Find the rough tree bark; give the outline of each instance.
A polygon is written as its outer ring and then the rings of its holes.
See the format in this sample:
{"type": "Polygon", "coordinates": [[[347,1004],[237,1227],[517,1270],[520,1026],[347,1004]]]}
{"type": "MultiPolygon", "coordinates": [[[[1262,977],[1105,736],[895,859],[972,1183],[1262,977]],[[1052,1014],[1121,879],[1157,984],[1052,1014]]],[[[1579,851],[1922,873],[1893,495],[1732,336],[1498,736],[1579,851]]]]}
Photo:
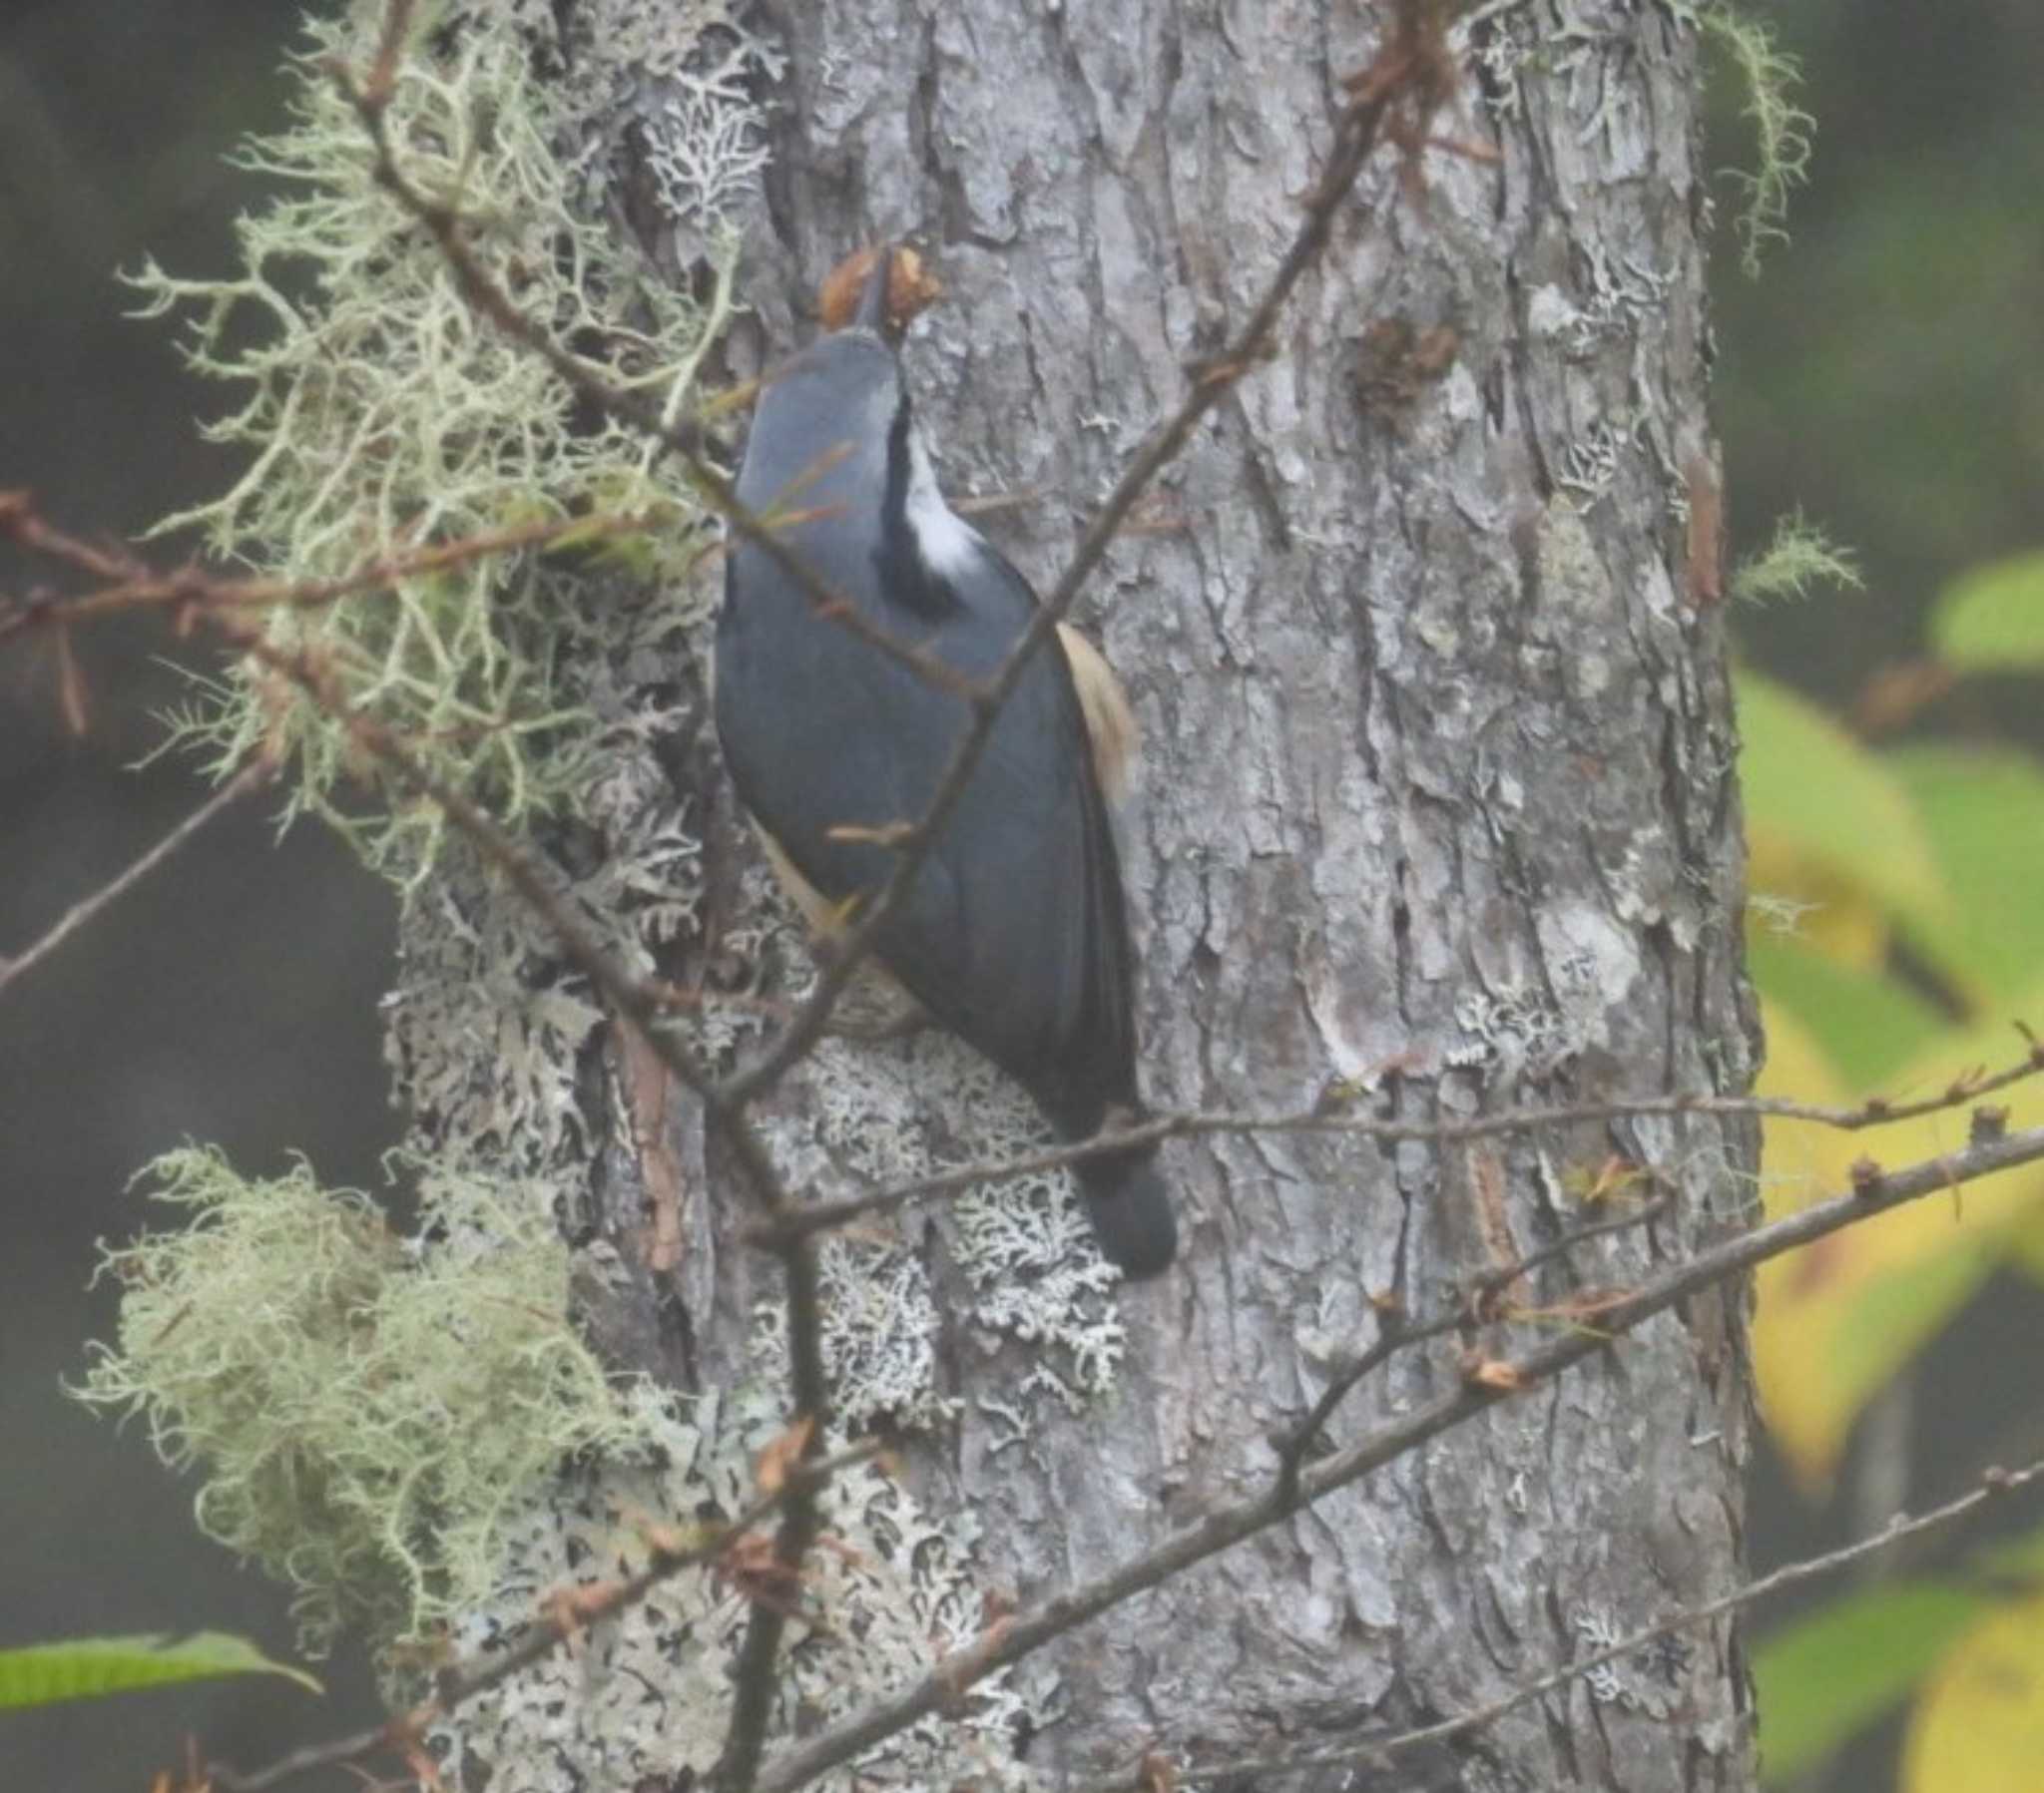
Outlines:
{"type": "MultiPolygon", "coordinates": [[[[1696,35],[1668,8],[1622,0],[1487,6],[1457,36],[1467,79],[1445,133],[1496,155],[1429,154],[1419,192],[1380,154],[1282,324],[1278,353],[1223,404],[1081,609],[1129,683],[1147,736],[1142,792],[1126,833],[1152,1100],[1160,1106],[1289,1110],[1330,1094],[1387,1117],[1456,1119],[1528,1101],[1747,1088],[1758,1047],[1740,956],[1741,851],[1725,650],[1715,614],[1716,474],[1708,429],[1696,35]]],[[[1257,296],[1295,226],[1343,75],[1368,59],[1383,19],[1343,0],[844,2],[755,15],[786,55],[741,280],[754,358],[805,338],[820,274],[858,243],[916,231],[948,290],[906,352],[950,492],[1028,495],[984,525],[1039,582],[1051,577],[1126,451],[1257,296]]],[[[1063,1640],[1026,1760],[1054,1776],[1119,1769],[1151,1738],[1182,1759],[1319,1745],[1464,1709],[1641,1622],[1724,1590],[1739,1563],[1749,1396],[1740,1292],[1693,1303],[1560,1380],[1063,1640]]],[[[908,1438],[912,1487],[927,1512],[976,1515],[971,1584],[1024,1599],[1082,1579],[1274,1475],[1274,1437],[1374,1330],[1373,1301],[1432,1311],[1453,1284],[1553,1237],[1616,1156],[1678,1193],[1669,1217],[1541,1270],[1523,1294],[1535,1306],[1626,1282],[1729,1222],[1748,1202],[1757,1141],[1748,1125],[1704,1120],[1570,1127],[1447,1153],[1287,1134],[1170,1145],[1184,1262],[1159,1284],[1115,1296],[1127,1334],[1111,1392],[1067,1403],[1031,1391],[1031,1350],[971,1321],[954,1216],[910,1214],[889,1237],[934,1290],[926,1371],[942,1412],[908,1438]]],[[[580,1239],[615,1248],[591,1322],[616,1353],[695,1391],[743,1378],[773,1268],[735,1238],[745,1208],[681,1095],[656,1091],[615,1032],[582,1065],[589,1200],[580,1239]],[[648,1213],[679,1219],[679,1260],[653,1267],[648,1213]]],[[[1399,1775],[1403,1787],[1733,1789],[1753,1784],[1751,1719],[1738,1640],[1724,1624],[1539,1703],[1399,1775]]],[[[682,717],[660,751],[710,829],[712,941],[682,967],[722,977],[751,947],[763,888],[709,749],[699,664],[618,667],[682,717]]],[[[971,1076],[928,1044],[832,1048],[771,1105],[773,1137],[803,1187],[869,1164],[827,1123],[860,1076],[943,1115],[971,1076]]],[[[1350,1395],[1333,1439],[1452,1385],[1463,1349],[1493,1354],[1566,1321],[1550,1318],[1409,1353],[1350,1395]]],[[[587,58],[630,48],[604,0],[562,10],[587,58]]],[[[788,929],[767,946],[769,988],[800,976],[788,929]]],[[[414,976],[438,949],[427,904],[407,945],[414,976]]]]}

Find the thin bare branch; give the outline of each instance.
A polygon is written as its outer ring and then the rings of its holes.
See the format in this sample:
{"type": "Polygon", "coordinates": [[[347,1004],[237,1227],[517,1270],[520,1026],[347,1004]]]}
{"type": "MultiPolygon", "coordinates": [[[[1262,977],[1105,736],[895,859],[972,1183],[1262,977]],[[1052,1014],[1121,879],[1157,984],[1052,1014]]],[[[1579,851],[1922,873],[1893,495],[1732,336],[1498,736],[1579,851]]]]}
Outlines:
{"type": "Polygon", "coordinates": [[[505,527],[376,558],[347,574],[327,579],[218,578],[191,565],[165,572],[124,553],[116,558],[51,526],[35,512],[24,492],[0,493],[0,536],[103,582],[82,596],[38,598],[0,610],[0,642],[30,629],[98,619],[115,612],[139,609],[313,609],[405,580],[496,555],[638,534],[673,525],[673,519],[657,511],[588,516],[505,527]]]}
{"type": "MultiPolygon", "coordinates": [[[[1280,1497],[1295,1498],[1297,1479],[1313,1444],[1346,1396],[1392,1357],[1409,1348],[1492,1317],[1485,1311],[1500,1291],[1547,1264],[1597,1239],[1651,1225],[1673,1208],[1673,1190],[1627,1212],[1575,1228],[1512,1263],[1485,1272],[1470,1283],[1466,1297],[1450,1309],[1423,1322],[1413,1322],[1395,1305],[1381,1304],[1376,1307],[1377,1336],[1363,1352],[1335,1372],[1303,1420],[1278,1441],[1280,1497]]],[[[1494,1317],[1511,1319],[1509,1310],[1494,1317]]]]}
{"type": "MultiPolygon", "coordinates": [[[[904,1691],[770,1763],[758,1780],[759,1793],[788,1793],[944,1705],[971,1683],[1141,1592],[1395,1460],[1509,1396],[1497,1383],[1467,1381],[1452,1394],[1374,1430],[1354,1444],[1254,1499],[1217,1511],[1157,1549],[1088,1584],[1017,1615],[904,1691]]],[[[1850,1192],[1709,1248],[1605,1308],[1596,1336],[1576,1331],[1510,1364],[1514,1388],[1531,1390],[1674,1304],[1788,1250],[1911,1200],[2044,1157],[2044,1128],[1979,1143],[1960,1153],[1865,1177],[1850,1192]]],[[[1328,1758],[1344,1760],[1415,1747],[1485,1723],[1561,1684],[1658,1637],[1951,1520],[1992,1496],[2044,1477],[2044,1465],[2010,1474],[1989,1470],[1971,1495],[1826,1558],[1785,1569],[1706,1607],[1688,1609],[1606,1650],[1572,1663],[1486,1708],[1328,1758]]],[[[252,1775],[214,1769],[221,1793],[262,1793],[299,1771],[361,1757],[397,1742],[408,1722],[427,1722],[547,1653],[565,1634],[553,1624],[528,1632],[511,1653],[478,1669],[457,1671],[421,1721],[415,1715],[297,1752],[252,1775]]],[[[720,1552],[794,1492],[791,1487],[756,1505],[710,1542],[668,1563],[667,1574],[720,1552]]],[[[832,1473],[878,1448],[871,1440],[850,1451],[800,1466],[792,1479],[817,1488],[832,1473]]],[[[1401,1344],[1453,1329],[1455,1315],[1429,1322],[1401,1344]]],[[[1232,1765],[1184,1770],[1186,1779],[1210,1779],[1242,1768],[1232,1765]]],[[[623,1588],[606,1610],[619,1610],[646,1589],[623,1588]]],[[[1524,1273],[1528,1262],[1492,1275],[1524,1273]]]]}
{"type": "MultiPolygon", "coordinates": [[[[657,1025],[672,999],[665,981],[636,977],[605,948],[557,890],[548,869],[465,794],[435,777],[395,733],[351,704],[329,666],[312,650],[285,650],[241,617],[247,606],[212,602],[216,585],[201,571],[166,576],[128,553],[98,550],[45,525],[24,499],[0,505],[0,530],[42,554],[140,590],[175,590],[186,620],[202,622],[236,650],[296,685],[400,787],[432,801],[548,927],[568,959],[584,973],[676,1079],[703,1102],[711,1131],[730,1149],[769,1231],[786,1277],[789,1356],[795,1418],[812,1420],[810,1451],[817,1449],[830,1404],[821,1343],[821,1302],[811,1237],[785,1224],[792,1211],[788,1193],[763,1142],[736,1106],[722,1097],[709,1070],[681,1038],[657,1025]]],[[[756,1602],[743,1650],[728,1759],[744,1771],[757,1760],[771,1704],[771,1669],[785,1619],[769,1602],[756,1602]]],[[[775,1553],[792,1573],[797,1571],[822,1523],[813,1492],[798,1483],[786,1501],[775,1553]]],[[[186,827],[196,828],[214,806],[186,827]]]]}
{"type": "MultiPolygon", "coordinates": [[[[353,709],[312,655],[280,649],[259,633],[216,612],[202,612],[208,624],[251,657],[298,684],[402,785],[433,801],[546,923],[570,960],[585,973],[677,1079],[703,1102],[711,1132],[731,1150],[750,1194],[770,1225],[792,1212],[788,1193],[760,1135],[720,1093],[705,1064],[673,1031],[656,1028],[664,1002],[664,984],[632,975],[574,914],[533,857],[465,794],[435,778],[389,730],[353,709]]],[[[812,1239],[783,1227],[775,1249],[785,1276],[793,1421],[812,1421],[808,1450],[816,1451],[830,1410],[822,1349],[821,1299],[812,1239]]],[[[755,1601],[743,1645],[726,1761],[747,1774],[757,1761],[771,1703],[772,1666],[786,1619],[769,1601],[755,1601]]],[[[775,1554],[791,1573],[797,1573],[822,1522],[813,1490],[799,1483],[785,1503],[775,1554]]]]}
{"type": "MultiPolygon", "coordinates": [[[[515,304],[469,250],[458,211],[420,192],[398,163],[387,126],[395,42],[401,35],[400,0],[392,0],[382,54],[368,82],[356,84],[344,69],[335,72],[375,146],[375,180],[432,233],[467,301],[509,337],[543,358],[573,389],[665,445],[677,456],[699,494],[797,582],[823,615],[865,637],[934,682],[955,684],[956,674],[935,658],[868,625],[741,502],[725,477],[644,396],[623,391],[566,349],[515,304]]],[[[770,1223],[783,1220],[791,1210],[786,1189],[763,1141],[743,1117],[746,1098],[729,1084],[714,1088],[694,1052],[654,1027],[660,994],[648,981],[631,976],[578,927],[561,940],[705,1107],[711,1131],[733,1151],[755,1200],[770,1223]]],[[[821,1295],[812,1239],[782,1228],[773,1246],[784,1272],[793,1424],[808,1423],[806,1453],[818,1452],[830,1404],[822,1347],[821,1295]]],[[[739,1654],[732,1718],[715,1777],[731,1793],[749,1793],[772,1711],[775,1663],[786,1620],[772,1601],[755,1601],[739,1654]]],[[[796,1576],[822,1523],[813,1491],[798,1491],[787,1501],[775,1545],[776,1559],[796,1576]]],[[[521,892],[551,898],[543,881],[527,878],[521,892]]],[[[574,922],[557,902],[548,920],[574,922]]]]}
{"type": "Polygon", "coordinates": [[[55,952],[68,938],[165,863],[221,813],[270,782],[274,769],[265,761],[251,763],[112,880],[73,906],[39,939],[11,960],[0,956],[0,993],[17,979],[55,952]]]}

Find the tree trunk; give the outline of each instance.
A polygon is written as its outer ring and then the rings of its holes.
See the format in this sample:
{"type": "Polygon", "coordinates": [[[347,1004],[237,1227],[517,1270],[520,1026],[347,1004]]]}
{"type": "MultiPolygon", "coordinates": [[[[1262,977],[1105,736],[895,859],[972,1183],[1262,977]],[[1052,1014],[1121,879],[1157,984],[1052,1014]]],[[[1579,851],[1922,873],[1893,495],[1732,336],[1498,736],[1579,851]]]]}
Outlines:
{"type": "MultiPolygon", "coordinates": [[[[1080,609],[1133,692],[1147,755],[1125,836],[1151,1102],[1159,1107],[1292,1112],[1324,1099],[1401,1120],[1455,1120],[1526,1103],[1746,1089],[1759,1045],[1742,973],[1740,820],[1716,576],[1718,474],[1708,427],[1695,35],[1661,8],[1493,4],[1455,39],[1466,79],[1414,181],[1380,153],[1279,326],[1278,347],[1199,432],[1080,609]]],[[[779,1742],[881,1694],[1010,1602],[1078,1583],[1274,1477],[1276,1447],[1393,1300],[1418,1317],[1577,1222],[1621,1160],[1676,1197],[1665,1218],[1547,1264],[1513,1292],[1534,1309],[1628,1283],[1743,1215],[1757,1161],[1753,1128],[1702,1119],[1562,1126],[1445,1151],[1294,1132],[1170,1144],[1183,1261],[1157,1284],[1109,1290],[1051,1180],[866,1227],[825,1255],[841,1427],[905,1421],[908,1492],[847,1495],[831,1521],[851,1545],[816,1597],[893,1611],[891,1639],[863,1621],[795,1642],[779,1742]]],[[[1367,62],[1385,19],[1355,4],[848,0],[755,15],[786,63],[770,94],[770,162],[742,266],[741,363],[805,340],[820,275],[855,245],[914,232],[947,290],[905,351],[947,492],[1020,498],[978,521],[1041,586],[1054,577],[1097,495],[1269,282],[1319,166],[1341,77],[1367,62]]],[[[1053,1778],[1125,1770],[1146,1743],[1182,1761],[1315,1749],[1462,1710],[1732,1582],[1739,1570],[1749,1404],[1741,1291],[1696,1301],[1543,1388],[1074,1633],[969,1706],[970,1748],[940,1725],[870,1766],[877,1777],[980,1775],[1014,1755],[1053,1778]]],[[[590,1325],[614,1355],[719,1403],[693,1421],[718,1475],[780,1422],[772,1261],[737,1239],[747,1208],[688,1102],[608,1028],[581,1051],[579,1121],[553,1142],[588,1266],[590,1325]]],[[[1752,1723],[1739,1644],[1725,1621],[1528,1707],[1397,1774],[1399,1787],[1733,1789],[1753,1785],[1752,1723]]],[[[649,1669],[622,1675],[630,1631],[465,1718],[461,1744],[506,1787],[621,1784],[713,1760],[738,1594],[706,1587],[649,1669]]],[[[829,1194],[1034,1141],[1036,1118],[961,1047],[926,1035],[901,1045],[832,1041],[766,1106],[766,1135],[800,1192],[829,1194]]],[[[662,824],[669,776],[707,842],[706,932],[686,938],[676,974],[787,996],[806,976],[798,925],[774,905],[710,750],[703,664],[679,651],[584,669],[590,700],[622,716],[657,689],[664,723],[621,751],[606,830],[662,824]]],[[[1555,1315],[1409,1350],[1352,1393],[1327,1430],[1335,1443],[1568,1322],[1555,1315]]],[[[400,1062],[497,1051],[422,1039],[446,909],[421,903],[408,925],[400,1062]]],[[[621,0],[564,8],[582,79],[643,45],[621,0]]],[[[600,126],[625,143],[662,88],[650,81],[600,126]]],[[[535,1582],[578,1563],[559,1539],[533,1552],[535,1582]]],[[[527,988],[552,989],[561,971],[528,949],[527,988]]],[[[647,229],[679,264],[692,237],[647,229]]]]}

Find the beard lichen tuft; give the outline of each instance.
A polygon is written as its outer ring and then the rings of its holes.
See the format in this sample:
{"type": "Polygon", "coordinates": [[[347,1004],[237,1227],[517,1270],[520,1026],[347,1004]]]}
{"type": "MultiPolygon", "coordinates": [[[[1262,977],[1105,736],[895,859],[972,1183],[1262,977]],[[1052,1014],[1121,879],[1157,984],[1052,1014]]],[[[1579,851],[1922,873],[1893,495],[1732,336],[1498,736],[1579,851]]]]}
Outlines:
{"type": "MultiPolygon", "coordinates": [[[[176,279],[151,261],[132,277],[147,317],[187,313],[186,357],[195,371],[238,389],[239,403],[203,431],[248,453],[247,469],[228,491],[157,526],[196,532],[216,560],[295,582],[339,578],[404,552],[524,525],[647,515],[647,530],[606,542],[642,586],[686,593],[710,527],[684,491],[662,473],[658,446],[610,418],[591,418],[539,357],[509,338],[464,296],[434,236],[377,181],[371,140],[334,68],[367,69],[375,21],[311,20],[288,129],[246,146],[239,162],[276,184],[276,198],[238,224],[242,269],[231,278],[176,279]]],[[[532,74],[531,48],[509,23],[478,16],[455,31],[419,34],[401,59],[385,120],[396,163],[412,188],[453,211],[476,262],[523,313],[610,384],[652,394],[670,418],[687,413],[701,356],[728,319],[737,234],[712,215],[698,231],[715,273],[701,302],[660,279],[605,223],[559,98],[532,74]]],[[[584,577],[588,545],[573,553],[488,553],[326,603],[277,606],[267,623],[271,643],[328,671],[352,711],[394,734],[436,779],[486,804],[511,828],[577,799],[597,771],[594,722],[560,668],[565,638],[609,626],[584,577]]],[[[334,823],[373,867],[412,893],[433,867],[446,824],[436,804],[340,795],[364,764],[347,726],[276,674],[247,665],[196,689],[171,717],[172,736],[228,770],[262,748],[287,762],[287,807],[334,823]]],[[[746,149],[745,122],[724,121],[720,143],[746,149]]]]}
{"type": "Polygon", "coordinates": [[[122,1285],[117,1343],[98,1349],[79,1398],[140,1415],[165,1462],[204,1477],[195,1508],[204,1531],[291,1586],[304,1647],[322,1651],[349,1621],[383,1643],[421,1642],[459,1613],[501,1592],[506,1523],[584,1453],[626,1459],[659,1451],[661,1432],[645,1390],[610,1377],[568,1321],[570,1260],[542,1187],[426,1173],[421,1184],[421,1232],[400,1240],[365,1194],[322,1188],[303,1162],[278,1179],[245,1179],[216,1151],[191,1146],[162,1156],[148,1170],[156,1199],[184,1211],[187,1224],[106,1253],[102,1271],[122,1285]]]}

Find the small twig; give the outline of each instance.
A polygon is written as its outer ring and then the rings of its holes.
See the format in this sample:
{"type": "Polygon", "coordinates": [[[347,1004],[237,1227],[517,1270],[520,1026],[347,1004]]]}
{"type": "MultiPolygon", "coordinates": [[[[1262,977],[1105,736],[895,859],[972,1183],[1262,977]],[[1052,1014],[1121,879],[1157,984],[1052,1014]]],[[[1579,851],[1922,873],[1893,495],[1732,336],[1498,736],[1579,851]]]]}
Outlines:
{"type": "Polygon", "coordinates": [[[1475,1279],[1472,1307],[1493,1296],[1511,1283],[1594,1240],[1653,1224],[1673,1208],[1676,1196],[1672,1187],[1654,1199],[1632,1209],[1566,1232],[1545,1245],[1524,1255],[1514,1264],[1486,1272],[1475,1279]]]}
{"type": "Polygon", "coordinates": [[[1309,1450],[1342,1400],[1362,1381],[1400,1351],[1452,1331],[1464,1315],[1461,1307],[1419,1325],[1408,1324],[1400,1308],[1393,1306],[1377,1309],[1377,1336],[1366,1349],[1334,1375],[1306,1415],[1279,1442],[1278,1501],[1288,1504],[1298,1500],[1298,1480],[1309,1450]]]}
{"type": "MultiPolygon", "coordinates": [[[[742,1793],[754,1783],[774,1704],[776,1659],[788,1616],[771,1601],[755,1601],[734,1669],[734,1698],[726,1739],[712,1776],[720,1786],[742,1793]]],[[[789,1369],[795,1423],[812,1422],[806,1449],[816,1451],[831,1404],[822,1348],[822,1298],[812,1242],[800,1238],[780,1251],[786,1281],[789,1369]]],[[[797,1495],[787,1503],[775,1545],[775,1558],[791,1576],[796,1576],[823,1524],[819,1506],[812,1492],[797,1495]]],[[[734,1116],[730,1128],[757,1140],[750,1127],[734,1116]]]]}
{"type": "Polygon", "coordinates": [[[227,808],[270,782],[274,768],[265,760],[251,763],[112,880],[73,906],[40,938],[13,959],[0,957],[0,992],[55,951],[77,930],[86,925],[110,904],[142,882],[227,808]]]}
{"type": "Polygon", "coordinates": [[[1569,1231],[1510,1264],[1488,1271],[1472,1280],[1463,1299],[1448,1310],[1422,1322],[1411,1322],[1395,1304],[1376,1307],[1377,1335],[1364,1351],[1334,1374],[1304,1418],[1278,1441],[1280,1497],[1295,1500],[1299,1473],[1315,1440],[1346,1396],[1394,1355],[1474,1323],[1488,1299],[1520,1278],[1594,1240],[1651,1224],[1671,1210],[1675,1198],[1672,1190],[1641,1207],[1569,1231]]]}
{"type": "Polygon", "coordinates": [[[75,597],[41,599],[0,610],[0,642],[34,627],[74,623],[133,609],[314,609],[417,576],[502,554],[572,542],[646,533],[669,522],[658,510],[537,522],[487,531],[371,560],[348,574],[326,579],[217,578],[190,566],[166,573],[127,556],[117,559],[48,525],[30,507],[25,493],[0,493],[0,535],[103,582],[95,590],[75,597]]]}

